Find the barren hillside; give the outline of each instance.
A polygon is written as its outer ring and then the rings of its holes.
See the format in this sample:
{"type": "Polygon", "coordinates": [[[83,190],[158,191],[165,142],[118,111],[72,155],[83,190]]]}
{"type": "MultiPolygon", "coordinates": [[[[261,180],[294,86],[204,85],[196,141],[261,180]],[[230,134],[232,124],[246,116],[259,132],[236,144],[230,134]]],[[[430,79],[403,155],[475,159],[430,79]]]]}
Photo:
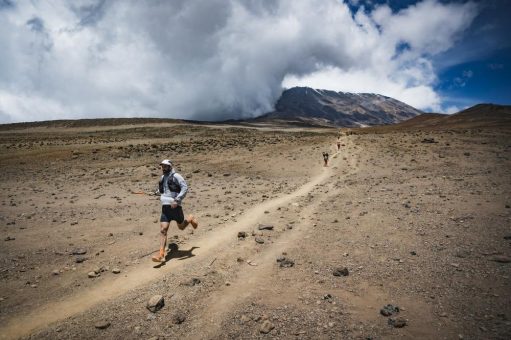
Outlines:
{"type": "Polygon", "coordinates": [[[508,339],[511,335],[510,283],[511,195],[511,147],[509,130],[488,127],[427,131],[405,128],[341,136],[337,151],[338,130],[301,128],[285,129],[196,125],[177,122],[149,122],[111,126],[91,123],[86,126],[31,126],[0,132],[0,215],[2,243],[0,250],[0,334],[1,338],[66,339],[227,339],[281,338],[288,339],[366,339],[425,338],[508,339]],[[185,213],[194,213],[200,221],[199,229],[179,231],[173,223],[168,236],[173,245],[163,266],[149,260],[158,247],[160,202],[152,193],[160,174],[158,162],[169,157],[191,187],[183,205],[185,213]],[[164,298],[164,306],[154,313],[145,308],[150,299],[158,294],[164,298]],[[323,167],[322,151],[330,152],[330,166],[323,167]]]}

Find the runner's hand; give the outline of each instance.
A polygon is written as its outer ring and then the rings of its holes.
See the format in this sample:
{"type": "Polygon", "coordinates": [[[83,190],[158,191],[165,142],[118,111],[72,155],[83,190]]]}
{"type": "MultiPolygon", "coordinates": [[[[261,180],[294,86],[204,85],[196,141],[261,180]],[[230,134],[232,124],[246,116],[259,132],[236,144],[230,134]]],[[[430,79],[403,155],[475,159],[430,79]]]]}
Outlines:
{"type": "Polygon", "coordinates": [[[177,207],[178,206],[177,202],[173,201],[175,202],[171,203],[171,208],[173,209],[177,207]]]}

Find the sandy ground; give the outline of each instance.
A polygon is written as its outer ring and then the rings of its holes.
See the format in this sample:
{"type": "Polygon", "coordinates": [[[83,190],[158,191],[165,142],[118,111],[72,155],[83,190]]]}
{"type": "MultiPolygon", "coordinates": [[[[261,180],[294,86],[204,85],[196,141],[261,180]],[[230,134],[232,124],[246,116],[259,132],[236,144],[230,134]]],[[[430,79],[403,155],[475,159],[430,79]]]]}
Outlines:
{"type": "Polygon", "coordinates": [[[87,339],[224,339],[228,338],[337,339],[423,338],[428,339],[506,339],[511,337],[511,249],[511,134],[502,129],[456,130],[431,132],[411,131],[343,136],[341,150],[334,150],[338,130],[250,128],[177,124],[142,124],[111,127],[49,128],[42,127],[0,131],[0,232],[0,338],[87,339]],[[160,174],[158,162],[169,157],[191,186],[183,210],[199,217],[199,229],[180,231],[172,224],[168,239],[176,245],[165,265],[157,266],[149,259],[158,246],[160,199],[143,193],[153,192],[160,174]],[[154,314],[145,305],[153,295],[162,295],[166,305],[154,314]],[[387,303],[400,308],[398,313],[385,317],[379,312],[387,303]],[[321,153],[328,150],[332,156],[329,167],[323,167],[321,153]],[[273,226],[272,230],[259,230],[261,225],[273,226]],[[89,272],[99,273],[90,279],[89,272]]]}

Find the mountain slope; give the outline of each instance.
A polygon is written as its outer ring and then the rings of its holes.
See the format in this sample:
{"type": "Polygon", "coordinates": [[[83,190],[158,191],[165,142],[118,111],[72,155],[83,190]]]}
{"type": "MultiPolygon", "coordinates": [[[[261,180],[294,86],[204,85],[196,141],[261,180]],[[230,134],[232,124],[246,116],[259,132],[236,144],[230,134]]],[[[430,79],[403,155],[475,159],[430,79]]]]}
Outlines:
{"type": "Polygon", "coordinates": [[[301,122],[316,125],[329,125],[347,127],[353,127],[374,125],[393,124],[422,114],[422,112],[406,104],[392,98],[376,94],[362,93],[358,94],[352,93],[337,92],[326,90],[317,90],[306,87],[294,87],[283,92],[276,104],[275,110],[256,119],[260,121],[268,121],[279,120],[301,122]]]}
{"type": "Polygon", "coordinates": [[[424,130],[425,131],[467,129],[498,129],[511,130],[511,106],[507,105],[485,104],[479,104],[452,115],[443,114],[427,113],[393,125],[383,126],[378,126],[361,129],[357,129],[357,133],[381,133],[395,131],[424,130]]]}

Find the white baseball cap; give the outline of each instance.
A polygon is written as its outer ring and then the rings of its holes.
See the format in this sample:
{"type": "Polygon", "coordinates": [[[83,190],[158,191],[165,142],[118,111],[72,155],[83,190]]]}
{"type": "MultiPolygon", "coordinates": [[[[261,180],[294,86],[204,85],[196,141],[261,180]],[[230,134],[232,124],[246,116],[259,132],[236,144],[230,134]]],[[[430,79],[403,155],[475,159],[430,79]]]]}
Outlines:
{"type": "Polygon", "coordinates": [[[172,164],[170,160],[166,159],[164,160],[159,164],[162,165],[167,165],[172,166],[172,164]]]}

